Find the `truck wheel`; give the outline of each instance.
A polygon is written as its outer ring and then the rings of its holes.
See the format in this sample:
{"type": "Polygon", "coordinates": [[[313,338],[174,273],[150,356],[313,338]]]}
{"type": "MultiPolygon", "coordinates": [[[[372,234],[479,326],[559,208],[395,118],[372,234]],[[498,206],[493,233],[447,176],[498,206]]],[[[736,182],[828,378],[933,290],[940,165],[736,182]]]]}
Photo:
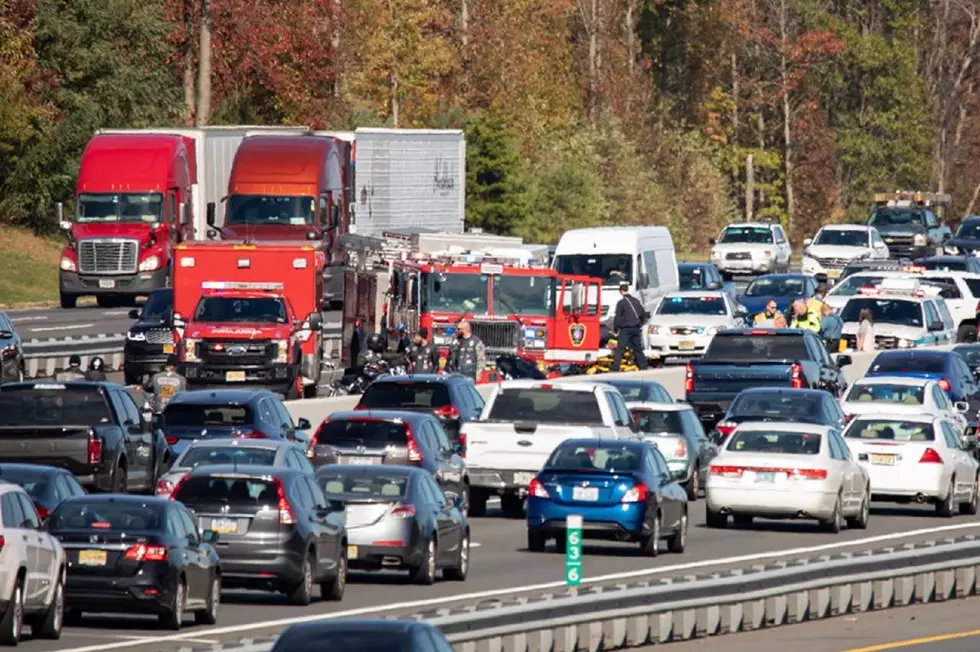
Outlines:
{"type": "Polygon", "coordinates": [[[956,336],[956,343],[973,343],[977,341],[977,326],[974,324],[964,324],[959,327],[956,336]]]}
{"type": "Polygon", "coordinates": [[[78,297],[76,295],[66,294],[60,294],[60,305],[62,309],[72,309],[76,307],[78,297]]]}

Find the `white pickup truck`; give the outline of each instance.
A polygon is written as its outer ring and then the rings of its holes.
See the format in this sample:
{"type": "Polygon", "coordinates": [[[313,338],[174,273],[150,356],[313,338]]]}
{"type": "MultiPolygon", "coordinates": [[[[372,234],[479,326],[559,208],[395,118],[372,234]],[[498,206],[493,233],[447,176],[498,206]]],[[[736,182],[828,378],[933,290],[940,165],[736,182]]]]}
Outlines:
{"type": "Polygon", "coordinates": [[[611,386],[599,383],[574,382],[552,383],[545,381],[514,380],[503,382],[494,389],[478,420],[463,423],[460,436],[466,443],[466,459],[471,485],[469,514],[473,516],[484,516],[488,497],[499,494],[505,516],[521,518],[528,486],[556,447],[565,440],[576,438],[637,439],[636,426],[621,394],[611,386]]]}

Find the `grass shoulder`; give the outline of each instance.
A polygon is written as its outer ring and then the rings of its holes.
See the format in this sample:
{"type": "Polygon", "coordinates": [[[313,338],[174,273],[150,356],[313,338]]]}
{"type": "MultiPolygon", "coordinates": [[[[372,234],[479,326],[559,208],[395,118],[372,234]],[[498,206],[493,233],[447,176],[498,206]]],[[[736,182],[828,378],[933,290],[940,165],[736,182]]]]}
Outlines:
{"type": "Polygon", "coordinates": [[[39,237],[27,230],[8,226],[0,226],[0,307],[7,308],[52,305],[58,303],[58,274],[61,251],[65,242],[63,237],[39,237]]]}

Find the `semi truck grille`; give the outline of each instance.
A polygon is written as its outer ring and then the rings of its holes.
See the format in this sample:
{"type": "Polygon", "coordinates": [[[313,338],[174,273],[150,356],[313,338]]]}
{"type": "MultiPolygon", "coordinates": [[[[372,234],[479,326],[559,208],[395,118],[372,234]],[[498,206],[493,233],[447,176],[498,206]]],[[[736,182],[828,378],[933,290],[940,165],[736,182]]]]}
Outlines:
{"type": "Polygon", "coordinates": [[[198,345],[198,356],[206,364],[235,368],[249,366],[264,366],[270,363],[277,354],[277,345],[269,341],[214,341],[206,340],[198,345]]]}
{"type": "Polygon", "coordinates": [[[518,323],[513,321],[495,321],[487,322],[471,321],[473,335],[479,338],[484,344],[488,352],[496,354],[503,353],[513,353],[517,352],[520,328],[518,323]]]}
{"type": "Polygon", "coordinates": [[[173,334],[171,330],[167,329],[153,329],[145,332],[146,342],[152,344],[173,344],[173,334]]]}
{"type": "Polygon", "coordinates": [[[129,239],[88,239],[78,241],[77,245],[78,249],[79,272],[85,274],[131,274],[137,272],[138,246],[138,241],[129,239]]]}

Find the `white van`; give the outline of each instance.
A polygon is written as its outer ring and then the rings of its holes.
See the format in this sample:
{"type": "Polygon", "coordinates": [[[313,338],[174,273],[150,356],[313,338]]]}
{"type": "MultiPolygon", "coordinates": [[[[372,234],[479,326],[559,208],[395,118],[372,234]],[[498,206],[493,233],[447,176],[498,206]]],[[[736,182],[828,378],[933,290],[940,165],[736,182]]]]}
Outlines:
{"type": "Polygon", "coordinates": [[[565,232],[556,248],[552,265],[559,273],[584,275],[602,279],[603,322],[611,324],[619,296],[619,285],[623,282],[630,283],[630,293],[639,298],[651,315],[662,296],[679,289],[678,270],[672,236],[666,227],[611,227],[576,229],[565,232]]]}

